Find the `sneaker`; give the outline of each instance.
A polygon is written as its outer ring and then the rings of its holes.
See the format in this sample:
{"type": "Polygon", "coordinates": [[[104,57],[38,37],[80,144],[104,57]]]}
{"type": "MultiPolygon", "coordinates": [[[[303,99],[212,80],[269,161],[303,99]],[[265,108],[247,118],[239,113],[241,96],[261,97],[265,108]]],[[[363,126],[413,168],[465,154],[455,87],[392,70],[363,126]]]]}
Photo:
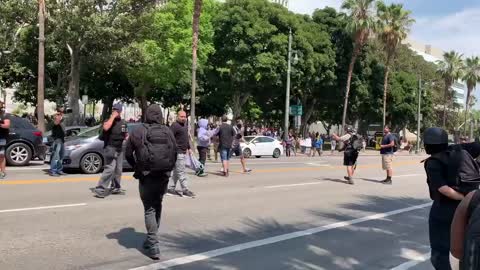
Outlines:
{"type": "Polygon", "coordinates": [[[181,198],[182,194],[181,194],[177,191],[174,189],[169,189],[168,188],[167,193],[166,195],[171,196],[180,196],[181,198]]]}
{"type": "Polygon", "coordinates": [[[186,190],[184,191],[183,191],[182,195],[187,197],[194,198],[195,198],[195,194],[191,191],[190,190],[186,190]]]}
{"type": "Polygon", "coordinates": [[[107,195],[107,191],[105,189],[101,188],[96,188],[91,191],[94,193],[95,197],[99,198],[103,198],[102,199],[106,197],[107,195]]]}
{"type": "Polygon", "coordinates": [[[354,185],[354,182],[352,178],[347,176],[344,176],[344,179],[347,180],[348,184],[353,185],[354,185]]]}
{"type": "Polygon", "coordinates": [[[392,185],[392,180],[390,179],[386,179],[380,182],[383,184],[390,185],[392,185]]]}
{"type": "Polygon", "coordinates": [[[248,173],[252,172],[252,169],[246,168],[244,171],[244,173],[248,173]]]}
{"type": "Polygon", "coordinates": [[[58,175],[63,175],[61,176],[67,175],[68,175],[68,174],[62,171],[57,172],[58,175]]]}
{"type": "Polygon", "coordinates": [[[6,173],[4,172],[0,172],[0,179],[4,179],[6,177],[6,173]]]}
{"type": "Polygon", "coordinates": [[[203,173],[196,175],[199,177],[204,177],[208,176],[208,174],[204,172],[201,172],[203,173]]]}
{"type": "Polygon", "coordinates": [[[154,260],[159,260],[160,258],[160,253],[158,249],[147,246],[149,245],[145,243],[144,242],[143,247],[145,251],[145,255],[146,255],[150,258],[154,260]]]}
{"type": "Polygon", "coordinates": [[[125,194],[125,190],[124,190],[120,188],[114,188],[111,190],[111,194],[114,195],[121,195],[125,194]]]}
{"type": "Polygon", "coordinates": [[[61,175],[55,172],[49,172],[49,175],[53,177],[58,177],[61,175]]]}

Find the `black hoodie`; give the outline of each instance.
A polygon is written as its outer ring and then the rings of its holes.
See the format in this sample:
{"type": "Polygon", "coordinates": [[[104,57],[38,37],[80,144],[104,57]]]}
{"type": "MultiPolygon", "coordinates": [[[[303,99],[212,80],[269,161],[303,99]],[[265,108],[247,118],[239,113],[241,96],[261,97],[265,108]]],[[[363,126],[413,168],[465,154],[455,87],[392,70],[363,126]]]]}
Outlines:
{"type": "MultiPolygon", "coordinates": [[[[143,175],[144,175],[148,172],[143,172],[141,167],[136,165],[136,159],[134,155],[139,152],[138,150],[144,147],[144,141],[145,134],[147,130],[144,124],[136,128],[132,131],[127,142],[127,145],[125,153],[125,157],[128,162],[135,170],[134,177],[138,179],[143,175]]],[[[145,114],[145,124],[150,125],[163,125],[163,115],[161,109],[158,105],[154,104],[148,107],[145,114]]],[[[175,141],[174,137],[172,132],[167,128],[170,135],[174,143],[175,141]]]]}

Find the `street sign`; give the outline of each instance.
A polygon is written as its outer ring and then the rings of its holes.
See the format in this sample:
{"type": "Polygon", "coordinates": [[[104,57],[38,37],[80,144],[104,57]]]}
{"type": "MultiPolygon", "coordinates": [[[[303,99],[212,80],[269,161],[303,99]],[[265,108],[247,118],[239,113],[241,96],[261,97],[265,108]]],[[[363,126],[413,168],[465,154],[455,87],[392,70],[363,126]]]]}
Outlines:
{"type": "MultiPolygon", "coordinates": [[[[423,119],[423,115],[421,113],[420,115],[420,121],[424,120],[423,119]]],[[[415,115],[415,120],[418,120],[418,115],[415,115]]]]}
{"type": "Polygon", "coordinates": [[[291,105],[290,108],[290,115],[297,116],[301,116],[303,113],[303,109],[302,105],[291,105]]]}
{"type": "Polygon", "coordinates": [[[88,104],[88,99],[89,101],[88,96],[89,95],[82,95],[82,103],[85,104],[83,105],[88,104]]]}

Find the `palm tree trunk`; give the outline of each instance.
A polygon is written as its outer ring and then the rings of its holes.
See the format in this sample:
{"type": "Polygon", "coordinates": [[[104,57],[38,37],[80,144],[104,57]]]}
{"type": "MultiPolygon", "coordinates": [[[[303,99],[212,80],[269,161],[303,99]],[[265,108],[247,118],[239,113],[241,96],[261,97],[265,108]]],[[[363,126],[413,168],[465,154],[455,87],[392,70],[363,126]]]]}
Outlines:
{"type": "Polygon", "coordinates": [[[38,65],[38,78],[37,101],[37,117],[38,123],[37,127],[41,132],[45,132],[44,102],[44,92],[45,80],[44,76],[45,70],[45,0],[38,0],[39,7],[39,11],[38,15],[39,23],[39,42],[38,65]]]}
{"type": "Polygon", "coordinates": [[[444,99],[444,104],[443,117],[443,121],[442,126],[444,129],[446,128],[447,114],[448,95],[448,92],[450,88],[450,85],[447,84],[445,88],[444,99]]]}
{"type": "Polygon", "coordinates": [[[345,128],[348,105],[349,95],[350,94],[351,80],[356,60],[360,51],[361,46],[358,41],[357,43],[356,41],[355,46],[354,51],[353,51],[351,59],[348,70],[347,81],[346,87],[344,104],[342,120],[342,124],[340,133],[343,134],[345,128]]]}
{"type": "Polygon", "coordinates": [[[390,64],[391,60],[390,59],[391,57],[389,56],[388,58],[384,76],[384,86],[383,105],[383,127],[385,127],[386,123],[386,108],[387,98],[388,86],[388,82],[390,70],[390,64]]]}
{"type": "Polygon", "coordinates": [[[470,96],[473,89],[469,86],[468,85],[466,101],[465,112],[465,119],[463,131],[463,135],[466,136],[467,130],[467,122],[469,113],[470,103],[470,96]]]}
{"type": "Polygon", "coordinates": [[[191,117],[190,126],[190,137],[192,141],[194,137],[196,113],[195,111],[196,97],[196,88],[197,82],[196,78],[197,68],[197,55],[199,35],[199,27],[203,1],[201,0],[195,0],[194,4],[193,25],[192,56],[192,74],[191,97],[191,102],[190,113],[191,117]]]}

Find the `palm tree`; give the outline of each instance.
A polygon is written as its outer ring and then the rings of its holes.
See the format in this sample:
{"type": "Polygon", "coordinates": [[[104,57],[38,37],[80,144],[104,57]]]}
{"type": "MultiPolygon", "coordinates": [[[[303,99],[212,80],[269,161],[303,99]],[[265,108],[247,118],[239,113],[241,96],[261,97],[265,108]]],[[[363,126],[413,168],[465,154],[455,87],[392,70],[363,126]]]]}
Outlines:
{"type": "Polygon", "coordinates": [[[193,31],[192,54],[192,75],[191,98],[191,104],[190,111],[191,119],[190,126],[191,128],[190,133],[190,137],[192,141],[194,137],[195,125],[195,121],[196,115],[195,117],[196,91],[196,87],[197,83],[196,79],[197,65],[197,55],[199,36],[200,18],[202,10],[202,6],[203,2],[202,0],[194,0],[193,23],[193,31]]]}
{"type": "Polygon", "coordinates": [[[412,11],[404,10],[402,4],[392,4],[388,6],[381,2],[377,2],[378,29],[379,33],[378,36],[382,43],[387,57],[386,61],[384,79],[383,111],[383,127],[386,123],[386,103],[387,99],[388,83],[390,68],[399,44],[407,37],[410,27],[410,26],[416,21],[410,17],[412,11]]]}
{"type": "Polygon", "coordinates": [[[467,92],[465,110],[465,115],[464,136],[466,131],[467,122],[470,106],[470,101],[471,95],[476,86],[477,82],[480,82],[480,61],[479,57],[470,57],[465,60],[464,67],[464,73],[462,79],[466,82],[467,86],[467,92]]]}
{"type": "Polygon", "coordinates": [[[375,29],[375,22],[373,8],[374,0],[345,0],[342,5],[342,9],[346,9],[348,16],[348,22],[346,28],[353,36],[354,40],[354,46],[348,70],[347,81],[346,87],[342,121],[342,130],[344,130],[345,125],[351,82],[352,75],[355,63],[357,58],[360,54],[363,47],[367,41],[369,36],[375,29]]]}
{"type": "Polygon", "coordinates": [[[438,66],[438,73],[443,77],[445,84],[444,102],[443,123],[443,127],[446,128],[447,110],[447,106],[450,102],[448,96],[449,98],[449,93],[452,86],[456,80],[462,76],[463,63],[462,59],[463,55],[458,53],[459,52],[452,51],[446,52],[443,56],[444,60],[437,62],[438,66]]]}

